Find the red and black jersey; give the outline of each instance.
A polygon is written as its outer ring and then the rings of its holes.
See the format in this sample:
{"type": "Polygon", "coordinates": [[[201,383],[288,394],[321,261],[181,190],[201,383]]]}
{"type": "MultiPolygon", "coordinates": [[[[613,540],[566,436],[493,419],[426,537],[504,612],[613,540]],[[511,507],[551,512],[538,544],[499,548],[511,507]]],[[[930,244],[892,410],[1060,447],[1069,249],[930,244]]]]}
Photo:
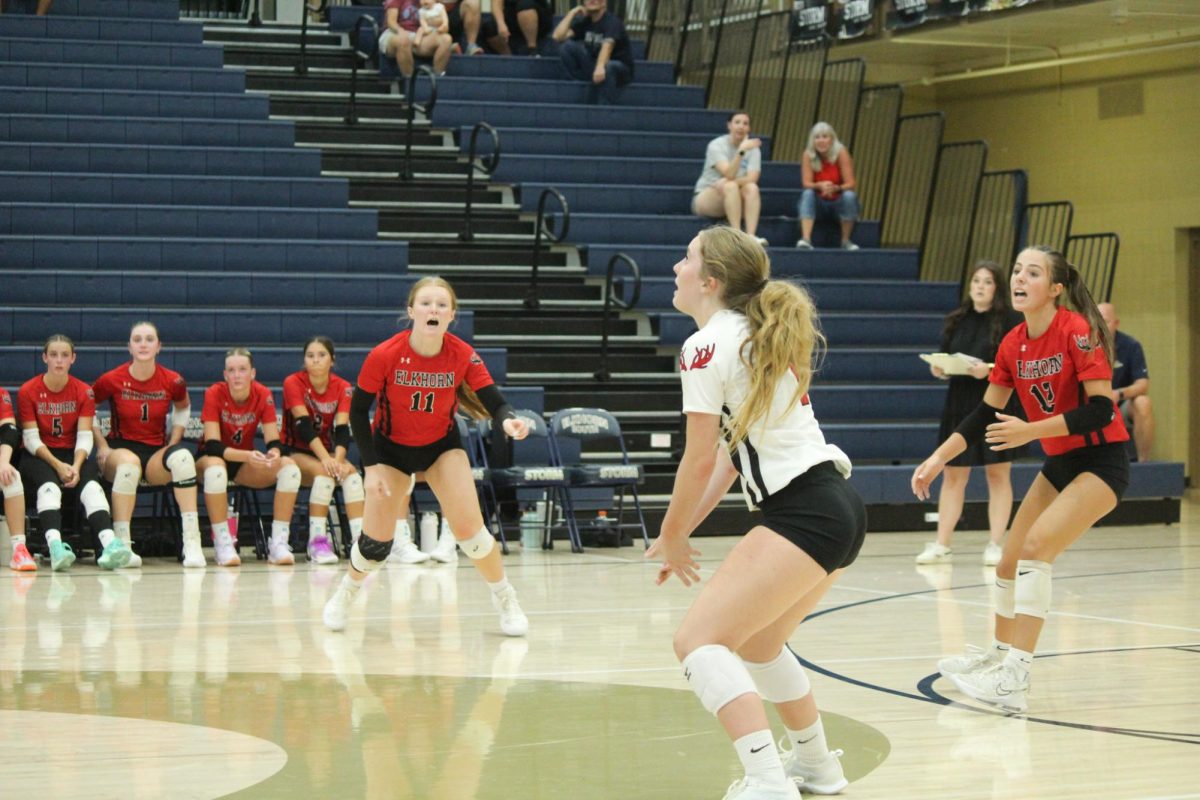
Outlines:
{"type": "Polygon", "coordinates": [[[221,443],[225,446],[249,451],[254,449],[254,438],[259,425],[277,422],[274,400],[269,389],[256,381],[252,382],[248,397],[240,404],[233,399],[227,383],[222,381],[211,385],[206,391],[201,416],[202,422],[218,422],[220,427],[221,443]]]}
{"type": "MultiPolygon", "coordinates": [[[[1042,335],[1031,339],[1025,322],[1012,329],[1001,342],[990,378],[991,383],[1014,389],[1029,421],[1034,422],[1062,414],[1087,402],[1082,383],[1091,380],[1111,380],[1112,370],[1104,351],[1092,345],[1089,325],[1084,316],[1060,307],[1049,327],[1042,335]]],[[[1122,417],[1118,412],[1102,430],[1086,434],[1043,438],[1040,443],[1047,454],[1053,456],[1081,447],[1129,440],[1122,417]]]]}
{"type": "Polygon", "coordinates": [[[156,364],[154,373],[148,380],[139,381],[130,374],[131,361],[103,374],[92,386],[97,403],[109,401],[111,414],[110,440],[120,439],[141,442],[158,448],[166,443],[167,419],[175,403],[188,398],[186,384],[180,374],[156,364]]]}
{"type": "Polygon", "coordinates": [[[456,393],[457,387],[464,383],[474,392],[494,383],[482,359],[469,344],[452,334],[444,334],[442,350],[433,357],[422,356],[413,350],[409,342],[410,330],[405,330],[375,347],[367,357],[359,374],[357,384],[361,389],[376,395],[378,404],[372,427],[393,442],[407,446],[421,446],[433,443],[444,437],[450,429],[458,403],[456,393]]]}
{"type": "Polygon", "coordinates": [[[310,451],[310,441],[302,441],[296,428],[296,419],[291,410],[299,405],[304,407],[326,451],[332,454],[334,450],[331,437],[335,417],[339,414],[348,414],[354,387],[346,380],[330,372],[326,390],[322,393],[316,392],[306,371],[302,370],[287,377],[283,383],[284,422],[280,438],[287,447],[310,451]]]}
{"type": "Polygon", "coordinates": [[[10,395],[7,390],[0,388],[0,420],[12,418],[16,419],[16,413],[13,406],[10,395]]]}
{"type": "Polygon", "coordinates": [[[26,382],[18,391],[18,414],[23,428],[25,423],[36,421],[39,435],[44,445],[52,449],[75,449],[79,417],[95,417],[95,404],[92,392],[86,383],[72,376],[62,390],[57,392],[51,391],[46,385],[42,374],[26,382]]]}

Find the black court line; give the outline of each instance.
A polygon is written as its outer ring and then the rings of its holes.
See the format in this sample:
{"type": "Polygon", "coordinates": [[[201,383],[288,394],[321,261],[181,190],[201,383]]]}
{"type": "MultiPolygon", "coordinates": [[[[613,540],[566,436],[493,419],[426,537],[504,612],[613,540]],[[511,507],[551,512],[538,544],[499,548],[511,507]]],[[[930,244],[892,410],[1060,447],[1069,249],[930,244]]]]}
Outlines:
{"type": "MultiPolygon", "coordinates": [[[[954,706],[971,712],[1000,717],[1014,717],[1045,725],[1188,744],[1200,745],[1200,733],[1183,733],[1143,730],[1069,722],[1061,720],[1031,717],[959,703],[943,696],[931,687],[940,674],[936,673],[922,678],[917,685],[919,695],[860,680],[820,666],[797,654],[798,659],[804,667],[839,681],[893,696],[945,706],[954,706]]],[[[926,589],[877,597],[836,606],[810,615],[804,622],[829,614],[879,602],[954,590],[987,587],[987,582],[954,587],[946,589],[926,589]]],[[[1200,567],[1133,570],[1065,576],[1054,580],[1067,580],[1126,575],[1194,571],[1200,567]]],[[[1171,649],[1194,651],[1188,646],[1155,646],[1101,649],[1078,652],[1047,654],[1038,658],[1138,650],[1171,649]]]]}

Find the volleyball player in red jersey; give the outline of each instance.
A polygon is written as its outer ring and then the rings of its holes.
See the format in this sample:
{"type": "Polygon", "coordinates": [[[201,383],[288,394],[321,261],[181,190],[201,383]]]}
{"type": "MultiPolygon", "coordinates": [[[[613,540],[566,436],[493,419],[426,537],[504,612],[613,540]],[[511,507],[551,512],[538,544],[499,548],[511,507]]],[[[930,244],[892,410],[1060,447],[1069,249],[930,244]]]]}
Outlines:
{"type": "Polygon", "coordinates": [[[312,487],[309,499],[309,534],[307,552],[309,560],[322,564],[338,563],[329,538],[327,525],[328,509],[338,483],[342,487],[353,540],[361,533],[364,497],[362,479],[354,465],[345,460],[350,440],[349,412],[353,386],[332,371],[335,360],[335,349],[332,340],[324,336],[314,336],[305,344],[303,369],[287,377],[283,383],[284,417],[282,439],[288,453],[300,469],[303,483],[312,487]]]}
{"type": "Polygon", "coordinates": [[[130,526],[140,479],[152,486],[172,485],[182,518],[183,561],[184,567],[204,567],[205,561],[201,547],[197,507],[196,468],[193,453],[182,442],[190,416],[190,403],[184,379],[177,373],[156,363],[161,344],[156,326],[149,322],[137,322],[131,329],[128,347],[131,360],[100,376],[92,386],[96,403],[110,403],[110,430],[107,437],[100,437],[97,447],[97,460],[104,478],[112,485],[112,506],[115,532],[131,549],[130,567],[141,566],[141,558],[132,551],[130,526]]]}
{"type": "Polygon", "coordinates": [[[291,564],[295,562],[288,544],[290,522],[301,480],[300,470],[292,459],[282,454],[274,401],[270,391],[257,381],[251,351],[238,346],[225,353],[224,381],[212,384],[206,392],[201,416],[204,432],[197,469],[203,476],[205,503],[211,523],[216,561],[221,566],[238,566],[240,557],[228,526],[227,489],[230,479],[247,488],[260,489],[275,485],[272,529],[268,547],[268,562],[274,564],[291,564]],[[266,444],[263,452],[254,449],[254,439],[260,424],[266,444]]]}
{"type": "Polygon", "coordinates": [[[972,698],[1013,711],[1025,711],[1033,653],[1050,607],[1052,562],[1097,521],[1116,507],[1129,482],[1129,465],[1124,443],[1130,439],[1120,414],[1114,412],[1111,383],[1112,346],[1106,326],[1078,271],[1058,252],[1042,246],[1024,249],[1018,256],[1011,277],[1012,306],[1026,318],[1002,339],[983,402],[914,474],[911,485],[918,498],[927,499],[930,485],[948,461],[982,436],[995,450],[1008,449],[1039,439],[1048,457],[1018,509],[996,571],[995,639],[991,648],[940,660],[938,670],[972,698]],[[1000,413],[1015,390],[1029,421],[1000,413]],[[1079,312],[1060,307],[1064,295],[1079,312]]]}
{"type": "Polygon", "coordinates": [[[93,395],[87,384],[69,374],[76,357],[73,342],[65,335],[55,334],[47,339],[42,353],[47,372],[28,380],[18,391],[18,409],[25,449],[32,458],[21,458],[20,469],[23,483],[36,493],[39,521],[50,551],[52,570],[67,570],[76,559],[73,549],[61,539],[61,506],[63,489],[79,488],[79,499],[92,529],[104,547],[97,564],[105,569],[116,569],[127,564],[131,551],[114,533],[108,501],[99,481],[99,471],[95,462],[89,459],[94,443],[92,428],[95,411],[93,395]]]}
{"type": "Polygon", "coordinates": [[[428,277],[416,282],[409,293],[407,310],[412,326],[373,348],[361,369],[351,405],[350,425],[364,465],[366,499],[363,531],[351,550],[349,571],[324,608],[323,621],[332,631],[345,629],[349,606],[368,575],[378,570],[390,554],[400,504],[415,473],[421,472],[436,497],[460,547],[488,583],[504,634],[519,637],[528,631],[528,622],[506,577],[494,537],[483,523],[471,469],[454,417],[460,403],[475,416],[491,415],[514,440],[526,437],[528,429],[507,404],[474,348],[446,330],[454,318],[458,302],[451,286],[442,278],[428,277]],[[377,402],[373,428],[367,415],[373,402],[377,402]]]}
{"type": "Polygon", "coordinates": [[[19,457],[20,434],[16,424],[15,412],[9,393],[0,387],[0,490],[3,496],[2,514],[6,520],[12,546],[11,569],[18,571],[36,571],[36,564],[29,553],[25,541],[25,508],[23,482],[15,463],[19,457]]]}

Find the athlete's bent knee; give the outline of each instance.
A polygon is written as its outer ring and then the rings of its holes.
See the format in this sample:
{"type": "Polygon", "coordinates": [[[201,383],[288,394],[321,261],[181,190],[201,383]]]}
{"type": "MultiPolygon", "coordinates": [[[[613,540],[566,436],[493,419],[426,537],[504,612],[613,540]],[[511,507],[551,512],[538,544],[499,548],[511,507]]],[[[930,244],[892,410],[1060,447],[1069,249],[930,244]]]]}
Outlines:
{"type": "Polygon", "coordinates": [[[183,444],[175,444],[168,448],[164,454],[163,463],[170,472],[174,486],[181,488],[187,488],[197,486],[197,475],[194,455],[183,444]]]}
{"type": "Polygon", "coordinates": [[[721,645],[709,644],[696,648],[682,660],[685,677],[707,711],[715,715],[726,705],[744,694],[756,692],[755,684],[742,661],[727,648],[721,645]]]}
{"type": "Polygon", "coordinates": [[[204,487],[204,493],[213,495],[226,493],[228,488],[228,474],[224,465],[211,465],[206,468],[203,475],[204,487]]]}
{"type": "Polygon", "coordinates": [[[140,464],[135,463],[121,463],[117,465],[112,482],[112,489],[114,494],[130,496],[136,494],[140,478],[142,473],[140,464]]]}
{"type": "Polygon", "coordinates": [[[36,506],[38,512],[61,510],[62,491],[59,486],[50,482],[43,484],[38,488],[36,506]]]}
{"type": "Polygon", "coordinates": [[[359,473],[356,471],[349,474],[342,479],[341,483],[344,499],[346,503],[357,503],[365,501],[365,495],[363,481],[359,473]]]}
{"type": "Polygon", "coordinates": [[[474,560],[480,560],[491,553],[495,545],[495,539],[486,526],[482,526],[473,536],[466,540],[460,541],[457,544],[467,556],[474,560]]]}
{"type": "Polygon", "coordinates": [[[301,485],[302,477],[299,467],[290,460],[282,466],[276,476],[276,491],[285,494],[293,494],[299,491],[301,485]]]}
{"type": "Polygon", "coordinates": [[[746,667],[763,699],[773,703],[783,703],[801,699],[811,693],[811,686],[808,678],[796,655],[785,645],[777,657],[770,662],[760,663],[744,661],[746,667]]]}
{"type": "Polygon", "coordinates": [[[378,570],[386,560],[392,548],[393,540],[381,541],[373,539],[365,533],[360,534],[351,549],[350,558],[352,567],[362,573],[372,573],[378,570]]]}

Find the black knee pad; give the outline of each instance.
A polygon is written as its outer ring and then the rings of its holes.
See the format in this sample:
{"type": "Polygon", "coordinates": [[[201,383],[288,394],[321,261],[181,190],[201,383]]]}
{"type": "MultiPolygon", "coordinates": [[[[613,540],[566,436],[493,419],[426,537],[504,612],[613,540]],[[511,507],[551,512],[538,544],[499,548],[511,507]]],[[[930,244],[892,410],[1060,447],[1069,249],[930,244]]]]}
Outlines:
{"type": "Polygon", "coordinates": [[[378,569],[386,560],[392,549],[393,542],[391,540],[384,542],[373,539],[362,532],[353,547],[350,556],[351,565],[357,570],[364,573],[369,573],[378,569]]]}

